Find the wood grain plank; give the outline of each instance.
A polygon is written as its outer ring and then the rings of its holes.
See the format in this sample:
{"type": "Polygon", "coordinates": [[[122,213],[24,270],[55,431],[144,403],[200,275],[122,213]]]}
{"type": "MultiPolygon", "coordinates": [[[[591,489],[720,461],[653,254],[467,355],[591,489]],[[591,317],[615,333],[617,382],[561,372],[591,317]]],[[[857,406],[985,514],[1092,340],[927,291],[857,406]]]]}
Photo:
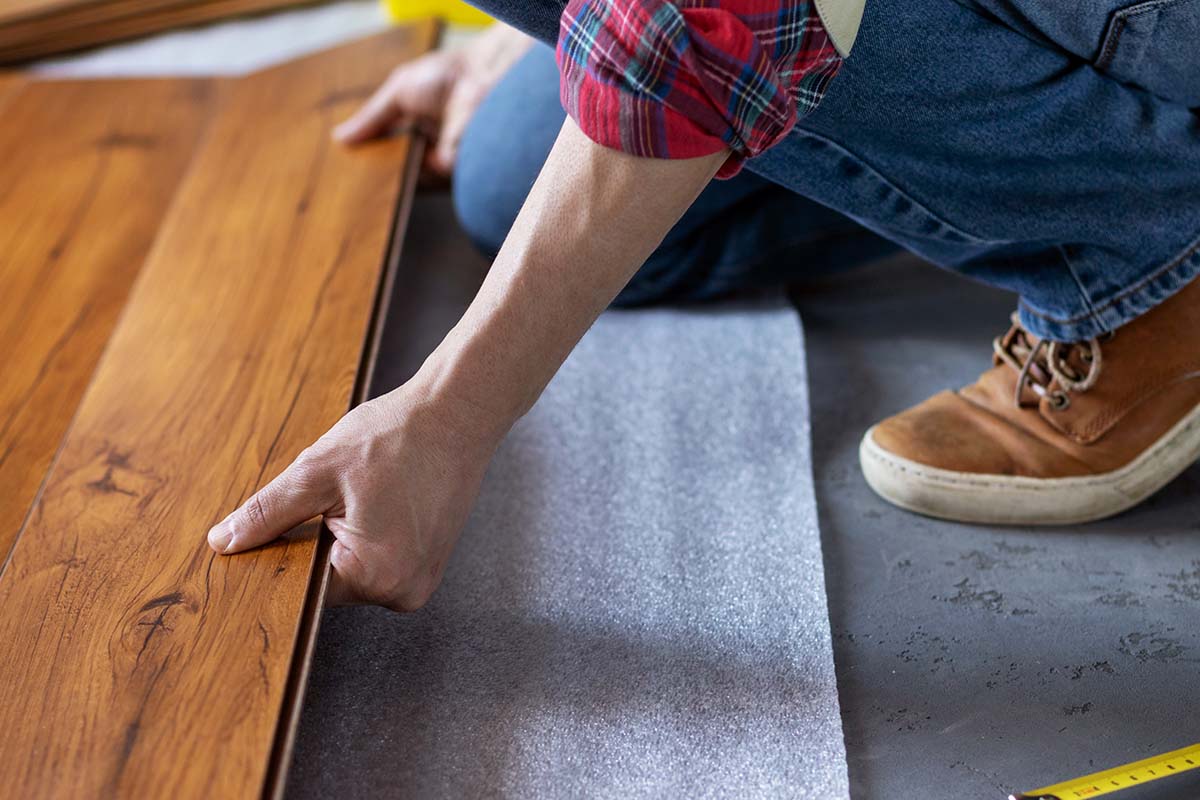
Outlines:
{"type": "MultiPolygon", "coordinates": [[[[263,793],[264,798],[283,800],[303,703],[304,694],[316,646],[320,620],[332,571],[329,557],[333,536],[322,526],[314,560],[314,571],[310,577],[308,593],[300,619],[292,665],[284,693],[282,709],[263,793]]],[[[419,136],[413,138],[391,238],[391,244],[381,279],[375,307],[353,393],[352,403],[356,405],[368,401],[383,340],[385,323],[393,296],[426,142],[419,136]]]]}
{"type": "Polygon", "coordinates": [[[0,63],[12,63],[120,41],[170,29],[233,17],[256,14],[279,8],[309,4],[318,0],[109,0],[109,2],[77,3],[63,6],[47,13],[0,22],[0,63]]]}
{"type": "Polygon", "coordinates": [[[21,155],[0,161],[0,299],[0,486],[0,565],[7,555],[78,404],[204,126],[213,93],[210,82],[202,80],[145,80],[100,82],[30,82],[4,104],[5,83],[0,84],[5,123],[0,128],[0,152],[21,155]]]}
{"type": "Polygon", "coordinates": [[[305,604],[314,570],[315,522],[270,546],[232,558],[215,557],[204,542],[207,528],[275,474],[349,408],[411,143],[403,138],[349,151],[330,142],[329,129],[381,80],[398,60],[430,46],[434,28],[423,26],[389,33],[230,83],[165,222],[0,585],[0,686],[0,742],[6,791],[24,797],[250,797],[263,791],[305,604]]]}
{"type": "Polygon", "coordinates": [[[0,71],[0,106],[2,106],[10,97],[14,95],[24,82],[24,78],[22,74],[18,72],[8,72],[0,71]]]}
{"type": "MultiPolygon", "coordinates": [[[[99,27],[123,16],[153,11],[173,4],[179,0],[107,0],[103,2],[84,2],[62,3],[55,6],[44,6],[31,10],[23,15],[14,13],[12,8],[7,9],[8,13],[0,17],[0,45],[6,47],[23,43],[40,41],[76,27],[87,25],[99,27]]],[[[1,8],[4,0],[0,0],[1,8]]]]}
{"type": "Polygon", "coordinates": [[[6,23],[11,20],[18,20],[56,13],[75,4],[82,5],[96,4],[97,0],[0,0],[0,23],[6,23]]]}

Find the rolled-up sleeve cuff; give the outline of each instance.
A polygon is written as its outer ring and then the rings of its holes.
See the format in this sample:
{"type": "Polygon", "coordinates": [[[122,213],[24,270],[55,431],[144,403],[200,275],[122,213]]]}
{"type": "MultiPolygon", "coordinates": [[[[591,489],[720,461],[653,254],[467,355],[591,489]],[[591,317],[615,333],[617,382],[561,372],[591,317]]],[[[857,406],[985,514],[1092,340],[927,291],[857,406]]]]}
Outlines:
{"type": "MultiPolygon", "coordinates": [[[[773,61],[749,23],[767,14],[743,16],[721,7],[688,8],[666,0],[570,0],[563,14],[557,51],[563,107],[587,136],[601,145],[645,158],[699,158],[729,149],[730,155],[717,177],[732,177],[745,161],[780,141],[794,126],[799,114],[813,108],[842,62],[814,14],[807,15],[807,2],[784,1],[803,21],[795,48],[783,51],[783,58],[773,61]]],[[[779,38],[777,28],[761,32],[779,38]]],[[[745,0],[762,6],[763,0],[745,0]]]]}

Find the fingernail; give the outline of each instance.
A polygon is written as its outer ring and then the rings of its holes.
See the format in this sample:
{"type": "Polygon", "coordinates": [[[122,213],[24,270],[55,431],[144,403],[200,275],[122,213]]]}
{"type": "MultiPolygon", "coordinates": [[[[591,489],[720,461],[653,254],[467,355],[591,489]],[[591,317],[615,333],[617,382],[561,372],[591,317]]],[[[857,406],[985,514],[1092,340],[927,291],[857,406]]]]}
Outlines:
{"type": "Polygon", "coordinates": [[[336,140],[344,140],[347,136],[350,130],[349,121],[344,121],[333,128],[333,135],[336,140]]]}
{"type": "Polygon", "coordinates": [[[207,539],[210,547],[219,553],[223,554],[227,554],[232,544],[233,535],[231,531],[222,523],[214,527],[209,531],[207,539]]]}

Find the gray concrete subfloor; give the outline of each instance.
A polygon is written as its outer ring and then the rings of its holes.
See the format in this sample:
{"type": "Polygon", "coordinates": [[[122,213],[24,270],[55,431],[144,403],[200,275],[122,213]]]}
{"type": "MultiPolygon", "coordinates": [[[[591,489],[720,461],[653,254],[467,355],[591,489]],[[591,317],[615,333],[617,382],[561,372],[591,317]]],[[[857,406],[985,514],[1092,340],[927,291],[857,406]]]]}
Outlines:
{"type": "MultiPolygon", "coordinates": [[[[881,501],[867,487],[858,469],[857,446],[868,426],[939,391],[972,382],[990,363],[990,338],[1005,331],[1015,298],[904,256],[793,291],[807,335],[816,485],[852,791],[855,798],[987,798],[1046,785],[1200,741],[1200,633],[1195,619],[1200,607],[1200,468],[1194,467],[1145,505],[1110,521],[1063,529],[991,528],[940,522],[903,512],[881,501]]],[[[1194,773],[1115,795],[1123,800],[1200,799],[1200,776],[1194,773]]]]}
{"type": "MultiPolygon", "coordinates": [[[[807,334],[816,485],[843,721],[854,800],[994,798],[1200,741],[1197,676],[1200,665],[1200,633],[1192,620],[1200,606],[1200,523],[1195,515],[1200,469],[1194,468],[1140,509],[1096,525],[1061,530],[993,529],[932,521],[891,508],[869,492],[857,468],[857,443],[868,425],[939,390],[971,381],[988,363],[991,337],[1004,329],[1013,298],[904,257],[799,288],[794,293],[807,334]]],[[[445,195],[422,195],[416,205],[375,388],[377,394],[407,379],[465,307],[487,267],[456,229],[445,195]]],[[[378,664],[340,652],[346,625],[373,624],[374,610],[339,610],[326,614],[289,784],[290,797],[311,797],[326,756],[353,752],[355,739],[389,734],[321,699],[337,694],[338,670],[378,664]]],[[[1122,800],[1200,799],[1200,775],[1189,775],[1117,795],[1122,800]]]]}

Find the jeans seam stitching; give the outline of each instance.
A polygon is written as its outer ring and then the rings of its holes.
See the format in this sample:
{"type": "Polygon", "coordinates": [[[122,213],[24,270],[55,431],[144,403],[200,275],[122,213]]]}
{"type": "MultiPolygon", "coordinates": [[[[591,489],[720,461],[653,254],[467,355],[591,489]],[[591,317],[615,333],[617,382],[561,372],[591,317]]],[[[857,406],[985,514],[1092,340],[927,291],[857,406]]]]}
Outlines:
{"type": "Polygon", "coordinates": [[[1113,61],[1126,25],[1126,18],[1122,15],[1113,19],[1109,30],[1102,45],[1102,50],[1094,65],[1101,70],[1107,70],[1111,65],[1113,61]]]}
{"type": "Polygon", "coordinates": [[[1087,314],[1081,315],[1081,319],[1090,316],[1099,326],[1104,324],[1083,282],[1081,277],[1067,253],[1065,244],[1058,244],[1057,249],[1068,271],[1079,290],[1082,299],[1087,309],[1087,314]]]}
{"type": "Polygon", "coordinates": [[[1088,313],[1066,318],[1059,318],[1040,311],[1031,306],[1022,298],[1020,302],[1021,306],[1030,313],[1039,318],[1057,324],[1073,324],[1083,321],[1090,316],[1094,317],[1109,309],[1130,296],[1141,291],[1151,282],[1161,277],[1172,270],[1181,266],[1200,251],[1200,237],[1186,246],[1182,253],[1157,269],[1152,273],[1108,300],[1102,305],[1094,308],[1088,313]]]}
{"type": "Polygon", "coordinates": [[[1151,12],[1159,13],[1172,6],[1179,4],[1185,4],[1192,0],[1147,0],[1147,1],[1118,9],[1114,11],[1102,44],[1102,49],[1095,63],[1096,68],[1106,70],[1112,66],[1121,39],[1130,20],[1151,12]]]}

